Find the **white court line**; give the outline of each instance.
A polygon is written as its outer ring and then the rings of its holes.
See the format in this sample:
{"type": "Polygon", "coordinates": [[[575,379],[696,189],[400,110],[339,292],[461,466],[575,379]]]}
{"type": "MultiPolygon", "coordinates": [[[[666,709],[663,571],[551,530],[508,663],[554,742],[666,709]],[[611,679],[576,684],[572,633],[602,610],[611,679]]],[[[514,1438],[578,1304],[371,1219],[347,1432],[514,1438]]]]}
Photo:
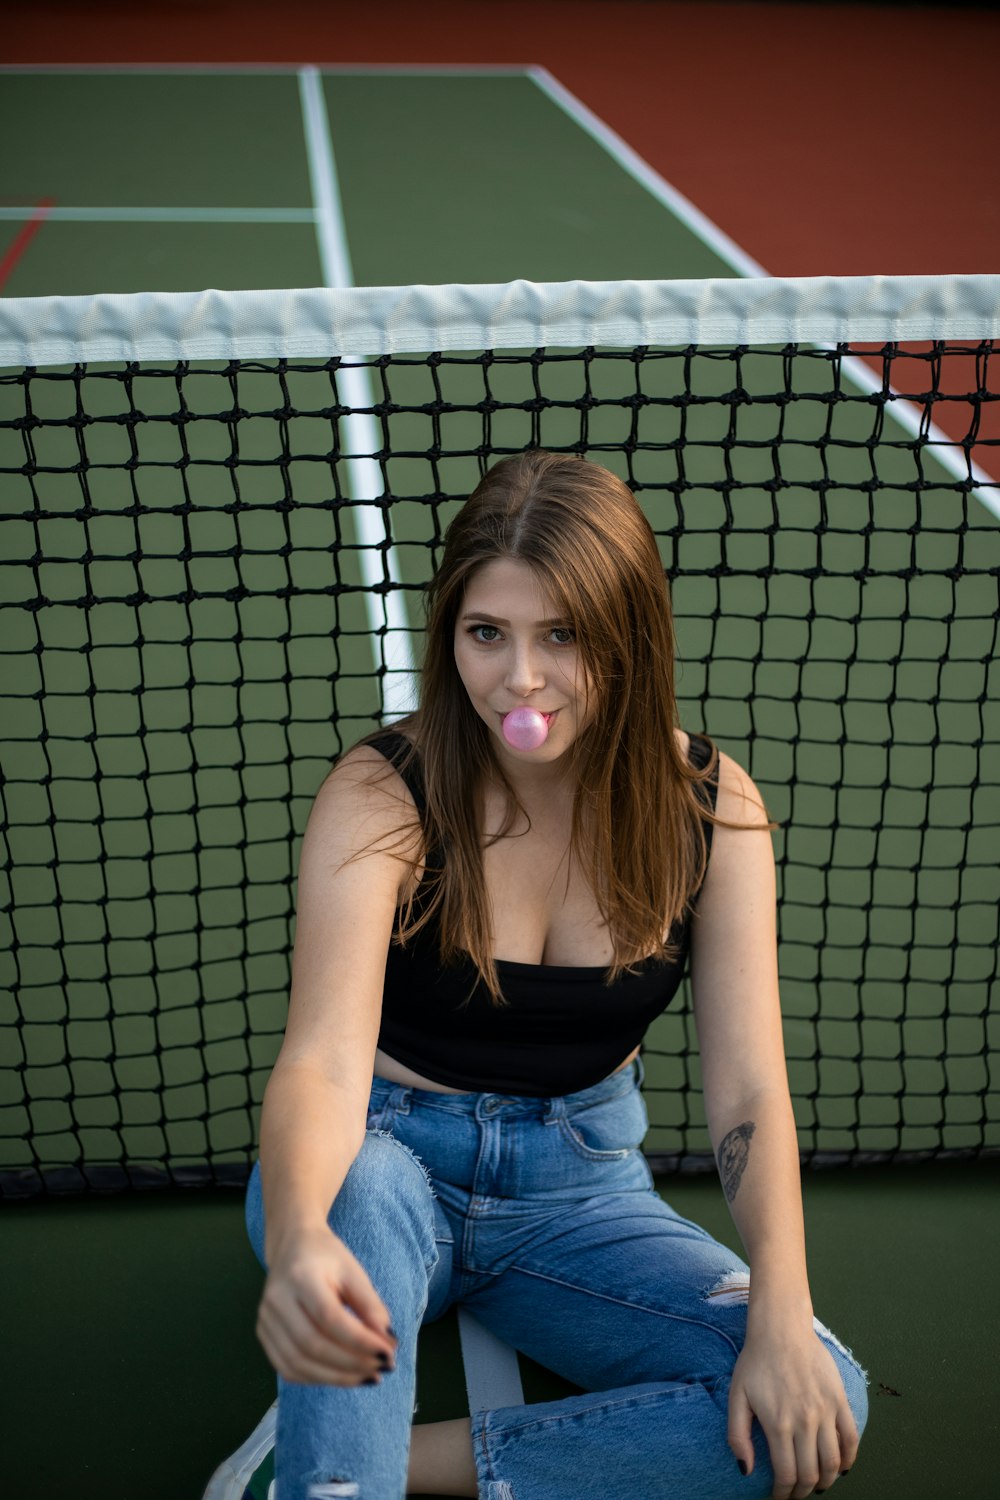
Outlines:
{"type": "MultiPolygon", "coordinates": [[[[67,222],[146,222],[213,223],[315,223],[316,213],[313,208],[277,208],[263,207],[241,208],[140,206],[136,207],[72,206],[52,206],[45,209],[46,220],[59,220],[67,222]]],[[[8,205],[0,205],[0,221],[29,220],[37,211],[37,205],[8,205]]]]}
{"type": "MultiPolygon", "coordinates": [[[[374,590],[388,581],[401,582],[398,558],[392,546],[382,551],[388,532],[387,514],[377,505],[355,504],[351,509],[362,545],[359,556],[366,587],[365,600],[373,642],[382,641],[382,659],[387,670],[382,680],[382,715],[387,722],[403,716],[416,706],[417,677],[407,616],[401,591],[394,589],[380,595],[374,590]]],[[[332,288],[354,285],[327,112],[319,69],[310,65],[299,70],[298,79],[321,265],[325,285],[332,288]]],[[[346,366],[337,373],[342,402],[353,410],[342,420],[351,498],[355,501],[378,500],[384,491],[380,466],[371,455],[383,446],[374,415],[361,409],[375,404],[368,370],[346,366]]]]}
{"type": "MultiPolygon", "coordinates": [[[[994,516],[1000,519],[1000,496],[996,489],[996,481],[984,469],[969,458],[960,444],[935,423],[924,424],[920,407],[902,398],[890,387],[893,402],[885,406],[886,414],[912,437],[926,436],[922,451],[929,454],[948,472],[959,480],[970,480],[977,486],[970,491],[994,516]]],[[[846,356],[841,359],[841,369],[850,381],[867,393],[881,392],[883,384],[876,372],[860,357],[846,356]]]]}
{"type": "MultiPolygon", "coordinates": [[[[557,80],[544,67],[531,67],[527,72],[539,89],[600,145],[632,177],[646,189],[741,277],[768,277],[768,272],[648,163],[612,129],[557,80]]],[[[898,397],[885,411],[912,437],[926,433],[927,449],[944,469],[960,480],[971,479],[978,487],[971,492],[994,515],[1000,518],[1000,501],[991,476],[968,459],[962,447],[933,422],[924,427],[920,408],[898,397]]],[[[842,371],[858,387],[868,394],[882,390],[882,381],[860,357],[848,356],[841,360],[842,371]]]]}
{"type": "Polygon", "coordinates": [[[620,136],[544,68],[536,66],[528,69],[528,75],[541,91],[571,118],[576,125],[600,144],[625,171],[677,217],[704,243],[741,276],[766,277],[768,272],[652,167],[620,136]]]}

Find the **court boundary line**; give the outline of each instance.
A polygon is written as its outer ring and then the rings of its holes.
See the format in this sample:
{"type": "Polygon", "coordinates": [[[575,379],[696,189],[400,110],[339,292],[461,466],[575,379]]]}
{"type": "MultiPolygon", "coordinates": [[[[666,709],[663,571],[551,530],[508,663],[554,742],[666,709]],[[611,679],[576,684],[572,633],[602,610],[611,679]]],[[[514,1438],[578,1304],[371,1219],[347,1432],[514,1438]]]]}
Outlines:
{"type": "MultiPolygon", "coordinates": [[[[388,513],[380,501],[384,490],[380,465],[373,455],[383,447],[373,412],[374,396],[368,370],[346,365],[336,374],[342,398],[352,410],[342,418],[351,506],[360,539],[359,562],[366,587],[364,597],[377,673],[384,666],[380,681],[383,721],[393,721],[415,708],[416,669],[407,614],[400,589],[388,585],[402,582],[398,556],[392,544],[388,513]],[[382,641],[382,661],[378,660],[376,641],[382,641]]],[[[304,140],[315,213],[315,226],[324,285],[333,289],[353,287],[353,274],[331,132],[320,70],[313,65],[300,68],[297,74],[304,140]]]]}
{"type": "MultiPolygon", "coordinates": [[[[740,276],[750,278],[770,278],[767,270],[651,165],[612,128],[541,65],[528,70],[537,87],[622,167],[631,176],[740,276]]],[[[886,412],[910,437],[919,437],[924,431],[935,446],[935,456],[945,470],[959,480],[973,480],[979,487],[992,481],[980,467],[957,457],[961,445],[935,423],[924,424],[919,409],[894,392],[898,401],[886,412]]],[[[882,380],[859,356],[844,356],[840,365],[845,376],[868,395],[882,390],[882,380]]],[[[987,490],[977,487],[972,492],[984,507],[1000,520],[1000,499],[987,490]]]]}
{"type": "Polygon", "coordinates": [[[546,67],[534,66],[528,69],[528,75],[539,89],[581,129],[605,149],[626,173],[642,186],[723,260],[741,275],[749,277],[766,277],[768,272],[692,202],[658,172],[620,135],[568,89],[546,67]]]}

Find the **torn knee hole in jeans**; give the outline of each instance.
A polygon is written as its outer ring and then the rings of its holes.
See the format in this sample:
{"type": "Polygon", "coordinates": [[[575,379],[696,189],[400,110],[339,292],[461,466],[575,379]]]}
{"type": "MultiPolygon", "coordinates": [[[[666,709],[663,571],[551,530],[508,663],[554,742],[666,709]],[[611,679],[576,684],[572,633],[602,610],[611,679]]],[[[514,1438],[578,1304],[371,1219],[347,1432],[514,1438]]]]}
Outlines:
{"type": "Polygon", "coordinates": [[[704,1299],[724,1304],[746,1304],[749,1300],[750,1277],[747,1271],[729,1271],[704,1293],[704,1299]]]}
{"type": "Polygon", "coordinates": [[[376,1127],[368,1127],[368,1134],[389,1141],[396,1147],[403,1151],[418,1167],[432,1198],[437,1198],[436,1190],[427,1167],[418,1155],[408,1146],[389,1131],[376,1127]]]}
{"type": "Polygon", "coordinates": [[[307,1490],[307,1500],[356,1500],[360,1493],[358,1485],[353,1482],[334,1477],[327,1481],[319,1483],[311,1483],[307,1490]]]}
{"type": "MultiPolygon", "coordinates": [[[[704,1300],[709,1300],[727,1305],[747,1304],[749,1300],[750,1276],[747,1271],[731,1271],[722,1276],[715,1284],[704,1293],[704,1300]]],[[[833,1345],[852,1362],[863,1378],[866,1385],[871,1382],[868,1373],[856,1360],[851,1350],[840,1341],[815,1315],[812,1320],[815,1332],[833,1345]]]]}

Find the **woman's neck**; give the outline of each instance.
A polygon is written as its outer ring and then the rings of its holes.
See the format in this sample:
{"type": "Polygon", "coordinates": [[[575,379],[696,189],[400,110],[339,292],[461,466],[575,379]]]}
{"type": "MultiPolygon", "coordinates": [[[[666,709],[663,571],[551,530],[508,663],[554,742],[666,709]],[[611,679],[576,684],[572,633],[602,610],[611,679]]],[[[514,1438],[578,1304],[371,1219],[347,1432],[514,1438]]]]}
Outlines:
{"type": "MultiPolygon", "coordinates": [[[[541,809],[554,803],[572,806],[575,797],[576,779],[567,754],[554,762],[533,765],[520,759],[505,762],[501,756],[497,757],[501,769],[519,802],[529,811],[533,806],[541,809]]],[[[502,784],[498,779],[494,784],[502,789],[502,784]]]]}
{"type": "Polygon", "coordinates": [[[510,786],[516,800],[516,808],[510,809],[508,788],[496,778],[486,785],[481,808],[482,829],[487,839],[497,836],[502,829],[505,837],[523,837],[530,832],[550,842],[562,843],[569,840],[573,824],[575,799],[574,784],[566,775],[554,776],[551,767],[545,767],[546,774],[521,775],[515,779],[510,777],[510,786]]]}

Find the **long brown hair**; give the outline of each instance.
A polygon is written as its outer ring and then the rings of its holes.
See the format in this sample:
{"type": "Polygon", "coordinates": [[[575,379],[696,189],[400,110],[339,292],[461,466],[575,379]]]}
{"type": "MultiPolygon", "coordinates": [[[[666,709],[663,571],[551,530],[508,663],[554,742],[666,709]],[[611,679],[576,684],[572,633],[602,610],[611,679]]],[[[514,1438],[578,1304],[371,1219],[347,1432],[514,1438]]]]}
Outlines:
{"type": "Polygon", "coordinates": [[[498,462],[487,472],[448,530],[442,561],[427,592],[428,617],[419,711],[397,725],[413,742],[408,757],[420,760],[427,797],[423,847],[447,852],[441,869],[427,873],[417,912],[412,897],[400,911],[396,940],[404,943],[427,923],[437,921],[442,963],[471,958],[496,1004],[503,1004],[492,948],[491,918],[482,862],[481,793],[489,780],[505,785],[509,800],[501,836],[511,829],[518,807],[516,794],[493,755],[489,731],[470,702],[454,661],[454,626],[468,583],[478,568],[500,558],[528,563],[573,626],[594,695],[592,719],[571,747],[571,768],[577,778],[570,846],[586,875],[614,945],[608,984],[649,956],[676,957],[668,931],[684,914],[706,871],[706,793],[698,786],[716,774],[717,751],[701,771],[684,758],[675,736],[674,637],[668,589],[652,530],[628,487],[607,469],[581,459],[535,450],[498,462]]]}

